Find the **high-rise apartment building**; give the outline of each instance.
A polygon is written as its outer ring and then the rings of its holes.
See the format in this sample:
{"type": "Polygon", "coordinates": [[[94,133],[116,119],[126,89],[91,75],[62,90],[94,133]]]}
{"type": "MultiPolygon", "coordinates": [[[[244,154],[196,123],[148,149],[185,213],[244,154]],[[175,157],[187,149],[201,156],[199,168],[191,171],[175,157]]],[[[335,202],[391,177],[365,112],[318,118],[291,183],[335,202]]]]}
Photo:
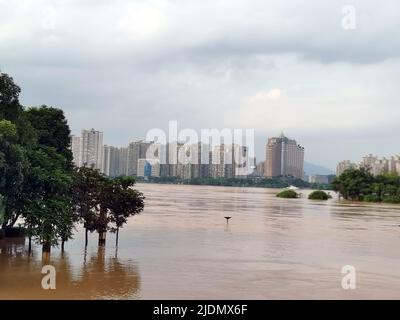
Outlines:
{"type": "Polygon", "coordinates": [[[82,130],[81,137],[75,136],[71,136],[71,148],[73,155],[73,162],[77,167],[86,166],[92,166],[97,169],[102,170],[103,168],[103,133],[92,129],[90,130],[82,130]]]}
{"type": "Polygon", "coordinates": [[[76,136],[72,135],[71,138],[71,149],[73,156],[73,162],[76,167],[80,167],[82,164],[82,141],[81,137],[76,136]]]}
{"type": "Polygon", "coordinates": [[[288,176],[303,179],[304,173],[303,169],[304,167],[304,147],[300,146],[296,141],[288,138],[282,134],[282,135],[278,137],[269,138],[266,147],[266,158],[264,175],[271,178],[275,177],[288,176]]]}
{"type": "Polygon", "coordinates": [[[329,176],[327,175],[310,175],[308,179],[309,184],[310,183],[314,183],[327,184],[329,183],[329,176]]]}
{"type": "Polygon", "coordinates": [[[400,155],[391,156],[390,159],[384,157],[380,158],[377,156],[370,154],[365,156],[364,156],[359,164],[353,163],[349,160],[344,160],[338,163],[336,171],[336,175],[340,176],[345,170],[355,168],[367,168],[371,174],[376,175],[387,173],[396,173],[400,174],[400,155]]]}
{"type": "Polygon", "coordinates": [[[127,173],[125,173],[129,176],[137,176],[138,162],[139,159],[146,159],[147,150],[150,145],[153,142],[142,141],[144,140],[137,140],[139,141],[134,141],[130,143],[128,147],[127,162],[127,173]]]}
{"type": "Polygon", "coordinates": [[[118,154],[117,158],[118,160],[118,164],[116,172],[118,173],[117,176],[123,176],[127,175],[128,169],[128,148],[126,147],[122,148],[119,148],[118,150],[118,154]]]}
{"type": "Polygon", "coordinates": [[[355,168],[358,166],[354,163],[353,163],[349,160],[344,160],[340,162],[339,162],[336,168],[336,176],[340,176],[345,170],[353,168],[355,168]]]}
{"type": "Polygon", "coordinates": [[[223,144],[214,146],[212,154],[211,171],[211,177],[216,178],[245,178],[251,174],[254,170],[255,166],[255,158],[249,157],[248,147],[235,144],[223,144]]]}
{"type": "Polygon", "coordinates": [[[82,134],[81,139],[82,139],[81,152],[81,166],[92,166],[97,169],[102,170],[103,152],[103,133],[92,129],[90,130],[82,130],[82,134]]]}
{"type": "Polygon", "coordinates": [[[360,167],[364,167],[369,169],[369,170],[373,175],[377,175],[385,173],[400,173],[400,157],[399,155],[395,156],[393,156],[389,159],[388,159],[384,157],[381,159],[376,156],[369,154],[371,155],[364,156],[360,164],[360,167]]]}
{"type": "Polygon", "coordinates": [[[150,159],[139,159],[138,162],[137,176],[140,177],[159,177],[160,175],[160,164],[158,160],[150,159]]]}
{"type": "MultiPolygon", "coordinates": [[[[123,149],[125,148],[119,148],[111,146],[105,145],[104,144],[103,151],[103,155],[102,172],[106,175],[111,177],[115,177],[125,175],[126,168],[125,167],[120,165],[123,156],[123,149]]],[[[126,164],[126,159],[125,162],[126,164]]]]}
{"type": "Polygon", "coordinates": [[[102,167],[101,172],[108,176],[112,176],[110,175],[111,155],[111,148],[113,148],[113,147],[105,145],[103,147],[103,156],[102,167]]]}
{"type": "Polygon", "coordinates": [[[255,169],[255,158],[249,156],[249,151],[247,146],[233,145],[234,159],[234,176],[237,178],[246,178],[251,174],[252,174],[255,169]]]}
{"type": "Polygon", "coordinates": [[[260,162],[256,165],[255,176],[259,176],[260,177],[264,176],[265,166],[265,161],[261,161],[263,162],[260,162]]]}

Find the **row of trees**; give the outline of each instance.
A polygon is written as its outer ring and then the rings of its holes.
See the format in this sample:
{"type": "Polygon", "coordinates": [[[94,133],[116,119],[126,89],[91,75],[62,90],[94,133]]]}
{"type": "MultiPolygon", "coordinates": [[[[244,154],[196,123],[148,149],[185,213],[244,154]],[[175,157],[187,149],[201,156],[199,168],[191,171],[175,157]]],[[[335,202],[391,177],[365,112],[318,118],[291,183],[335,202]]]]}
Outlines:
{"type": "Polygon", "coordinates": [[[109,179],[93,168],[75,168],[72,163],[72,153],[70,149],[70,130],[62,110],[46,106],[24,109],[19,102],[20,89],[7,74],[0,73],[0,221],[1,225],[0,234],[4,235],[5,231],[21,221],[29,240],[29,249],[33,238],[43,246],[43,251],[50,251],[51,247],[60,244],[64,249],[64,242],[72,238],[75,225],[82,222],[87,232],[97,231],[99,235],[99,244],[104,245],[106,231],[118,232],[129,216],[142,212],[144,205],[144,196],[133,188],[135,181],[130,177],[109,179]]]}
{"type": "Polygon", "coordinates": [[[331,188],[330,184],[312,184],[301,179],[285,177],[279,178],[264,178],[260,177],[254,178],[202,178],[184,179],[177,177],[148,177],[147,180],[142,179],[141,181],[145,182],[160,183],[183,184],[194,185],[208,185],[227,186],[250,187],[280,188],[285,188],[291,185],[301,188],[323,189],[328,190],[331,188]]]}
{"type": "Polygon", "coordinates": [[[350,200],[374,202],[395,203],[400,203],[400,176],[396,173],[388,173],[375,176],[371,173],[369,168],[362,167],[357,169],[350,169],[346,170],[332,182],[333,190],[337,191],[345,199],[350,200]]]}
{"type": "Polygon", "coordinates": [[[144,198],[143,194],[133,188],[135,182],[134,178],[129,176],[110,179],[101,174],[99,171],[91,168],[83,167],[74,170],[74,177],[71,190],[73,195],[72,199],[73,209],[76,221],[82,222],[85,229],[85,247],[88,243],[88,233],[96,231],[99,233],[99,245],[105,245],[106,231],[116,232],[116,243],[118,244],[119,229],[126,223],[128,218],[143,211],[144,207],[144,198]]]}

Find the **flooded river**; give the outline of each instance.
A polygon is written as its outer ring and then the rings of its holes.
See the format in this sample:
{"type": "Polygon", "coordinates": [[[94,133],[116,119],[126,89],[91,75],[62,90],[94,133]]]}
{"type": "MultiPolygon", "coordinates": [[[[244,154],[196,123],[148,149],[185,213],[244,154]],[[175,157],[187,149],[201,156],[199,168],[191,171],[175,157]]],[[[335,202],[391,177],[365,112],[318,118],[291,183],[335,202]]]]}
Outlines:
{"type": "Polygon", "coordinates": [[[335,197],[325,202],[307,200],[307,190],[300,199],[280,199],[275,197],[276,189],[203,186],[140,184],[136,186],[147,196],[144,214],[130,218],[129,223],[120,231],[119,245],[116,249],[114,235],[108,233],[106,249],[97,248],[97,234],[90,234],[88,249],[84,249],[84,233],[80,229],[65,247],[65,254],[54,248],[50,257],[42,257],[40,247],[34,247],[33,255],[27,255],[27,241],[20,239],[0,240],[0,299],[256,299],[335,299],[339,298],[348,299],[400,299],[400,206],[341,202],[335,197]],[[42,290],[42,265],[54,265],[56,272],[56,290],[42,290]],[[341,268],[346,265],[354,266],[356,273],[355,290],[343,290],[341,268]],[[225,216],[232,217],[227,225],[225,216]]]}

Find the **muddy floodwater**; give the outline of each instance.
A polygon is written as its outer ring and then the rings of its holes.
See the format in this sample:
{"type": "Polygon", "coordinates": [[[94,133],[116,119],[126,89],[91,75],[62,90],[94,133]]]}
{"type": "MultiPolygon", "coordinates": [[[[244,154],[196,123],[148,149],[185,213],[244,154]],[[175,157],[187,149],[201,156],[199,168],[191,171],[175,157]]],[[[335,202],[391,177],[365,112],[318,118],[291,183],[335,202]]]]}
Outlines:
{"type": "Polygon", "coordinates": [[[308,191],[302,191],[303,197],[299,199],[280,199],[275,197],[275,189],[202,186],[139,184],[138,188],[146,195],[146,208],[142,215],[131,218],[128,224],[120,232],[119,247],[115,247],[115,237],[108,233],[106,249],[97,248],[97,234],[90,234],[88,249],[84,249],[84,233],[79,228],[73,239],[67,243],[63,254],[57,249],[53,249],[50,257],[42,257],[40,247],[35,246],[32,256],[27,254],[27,241],[20,239],[0,240],[0,299],[240,299],[339,299],[400,299],[400,206],[341,202],[335,197],[326,202],[307,200],[308,191]],[[56,290],[43,290],[41,284],[43,276],[42,265],[53,265],[56,270],[56,290]],[[342,266],[350,265],[355,268],[355,289],[346,290],[342,289],[342,266]],[[225,216],[232,217],[227,225],[225,216]]]}

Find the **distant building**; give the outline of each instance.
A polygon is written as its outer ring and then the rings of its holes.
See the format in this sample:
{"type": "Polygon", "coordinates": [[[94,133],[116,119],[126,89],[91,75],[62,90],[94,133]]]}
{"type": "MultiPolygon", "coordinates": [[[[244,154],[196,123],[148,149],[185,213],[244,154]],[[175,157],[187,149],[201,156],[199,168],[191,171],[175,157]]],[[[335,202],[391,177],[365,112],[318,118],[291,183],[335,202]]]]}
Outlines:
{"type": "Polygon", "coordinates": [[[370,172],[374,175],[377,175],[385,173],[396,173],[400,174],[400,157],[399,155],[393,156],[389,159],[388,159],[384,157],[381,159],[376,156],[375,156],[371,154],[368,155],[363,157],[363,158],[359,166],[362,167],[368,168],[370,172]]]}
{"type": "Polygon", "coordinates": [[[338,176],[343,173],[346,169],[355,168],[367,168],[371,174],[376,175],[387,173],[395,173],[400,174],[400,155],[393,156],[389,159],[384,157],[380,158],[377,156],[370,154],[363,157],[361,161],[358,165],[348,160],[341,161],[337,166],[336,174],[338,176]]]}
{"type": "Polygon", "coordinates": [[[77,167],[86,166],[92,166],[96,169],[103,170],[103,133],[92,129],[90,130],[82,130],[81,137],[71,136],[71,148],[73,155],[73,162],[77,167]]]}
{"type": "Polygon", "coordinates": [[[389,167],[389,172],[395,172],[399,174],[400,176],[400,155],[395,155],[397,156],[392,156],[391,159],[388,160],[389,164],[388,169],[389,167]]]}
{"type": "Polygon", "coordinates": [[[151,176],[151,165],[149,160],[143,159],[138,159],[137,166],[137,171],[136,175],[139,177],[147,177],[151,176]]]}
{"type": "Polygon", "coordinates": [[[151,171],[150,173],[152,177],[160,177],[160,162],[158,160],[154,160],[150,162],[151,164],[151,171]]]}
{"type": "Polygon", "coordinates": [[[339,176],[346,170],[349,169],[357,168],[357,165],[349,160],[344,160],[340,162],[339,162],[336,169],[336,175],[339,176]]]}
{"type": "Polygon", "coordinates": [[[160,175],[160,164],[158,160],[144,159],[138,159],[137,176],[140,177],[151,177],[149,176],[155,177],[159,177],[160,175]]]}
{"type": "Polygon", "coordinates": [[[256,168],[254,174],[254,175],[260,177],[264,176],[265,168],[265,161],[261,161],[263,162],[259,162],[256,166],[256,168]]]}
{"type": "Polygon", "coordinates": [[[328,184],[330,179],[329,180],[329,176],[325,175],[310,175],[308,178],[309,183],[315,183],[328,184]]]}
{"type": "Polygon", "coordinates": [[[234,158],[233,156],[234,162],[234,174],[235,178],[246,178],[250,175],[252,174],[255,169],[255,158],[250,157],[248,147],[235,144],[233,146],[234,158]]]}
{"type": "Polygon", "coordinates": [[[139,141],[134,141],[129,144],[127,151],[127,170],[126,175],[131,176],[137,176],[138,174],[138,160],[141,159],[146,159],[147,150],[151,143],[151,142],[144,141],[142,140],[137,140],[139,141]]]}
{"type": "Polygon", "coordinates": [[[304,167],[304,147],[300,146],[296,141],[285,137],[283,134],[279,137],[269,138],[266,147],[266,159],[264,176],[271,178],[286,176],[291,176],[297,178],[303,179],[304,173],[303,169],[304,167]]]}
{"type": "Polygon", "coordinates": [[[73,156],[73,162],[76,167],[80,167],[82,164],[82,138],[77,136],[72,135],[71,138],[71,149],[73,156]]]}
{"type": "Polygon", "coordinates": [[[101,170],[105,175],[110,176],[110,160],[111,148],[113,148],[113,147],[105,145],[103,147],[103,155],[102,168],[101,170]]]}
{"type": "MultiPolygon", "coordinates": [[[[103,150],[103,157],[102,172],[106,175],[112,177],[116,177],[125,175],[126,169],[122,163],[126,163],[126,159],[123,161],[122,157],[124,157],[123,150],[125,149],[106,145],[104,145],[103,150]]],[[[124,156],[126,157],[126,151],[124,156]]]]}
{"type": "Polygon", "coordinates": [[[118,163],[116,171],[116,176],[123,176],[127,175],[128,169],[128,147],[118,148],[118,153],[116,161],[118,161],[118,163]]]}

